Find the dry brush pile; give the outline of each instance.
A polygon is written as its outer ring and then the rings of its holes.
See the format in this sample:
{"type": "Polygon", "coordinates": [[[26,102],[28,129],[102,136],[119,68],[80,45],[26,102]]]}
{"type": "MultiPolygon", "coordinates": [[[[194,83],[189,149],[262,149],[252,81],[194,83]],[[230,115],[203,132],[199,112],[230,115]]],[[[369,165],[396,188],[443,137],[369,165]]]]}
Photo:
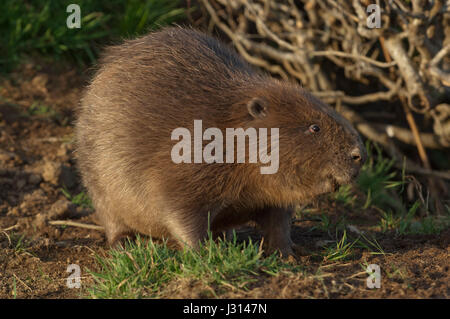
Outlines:
{"type": "Polygon", "coordinates": [[[433,166],[427,154],[427,149],[441,149],[448,158],[450,142],[450,0],[318,0],[201,0],[200,4],[210,31],[218,30],[229,38],[239,53],[249,62],[281,78],[296,80],[341,112],[366,137],[382,145],[388,154],[395,159],[399,168],[406,162],[406,170],[427,177],[430,191],[435,198],[448,194],[445,180],[450,180],[450,172],[433,166]]]}

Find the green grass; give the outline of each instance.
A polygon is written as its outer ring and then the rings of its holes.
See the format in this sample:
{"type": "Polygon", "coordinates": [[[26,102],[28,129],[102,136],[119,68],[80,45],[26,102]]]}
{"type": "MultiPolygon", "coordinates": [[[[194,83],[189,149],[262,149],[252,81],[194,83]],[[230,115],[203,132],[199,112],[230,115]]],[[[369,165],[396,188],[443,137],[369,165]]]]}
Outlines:
{"type": "Polygon", "coordinates": [[[37,53],[53,59],[68,58],[83,66],[94,63],[98,55],[100,44],[110,43],[124,37],[134,37],[149,31],[181,20],[185,15],[185,9],[181,7],[181,0],[131,0],[127,1],[113,0],[109,1],[81,0],[75,1],[69,0],[26,1],[8,0],[3,0],[0,9],[0,28],[2,32],[0,39],[0,70],[9,71],[27,55],[37,53]],[[72,3],[79,4],[81,12],[81,28],[69,29],[65,23],[71,13],[66,13],[66,7],[72,3]]]}
{"type": "Polygon", "coordinates": [[[350,260],[354,257],[357,250],[363,250],[367,252],[372,255],[387,255],[384,250],[374,237],[372,238],[366,235],[362,234],[356,237],[352,237],[348,236],[346,230],[343,230],[341,238],[337,237],[337,231],[336,234],[336,240],[333,242],[328,244],[328,243],[323,246],[324,249],[321,253],[324,262],[339,262],[350,260]]]}
{"type": "Polygon", "coordinates": [[[335,246],[333,246],[327,247],[326,251],[324,255],[324,260],[327,261],[333,261],[344,260],[352,257],[352,247],[354,246],[357,241],[349,242],[346,231],[344,230],[343,234],[340,240],[336,241],[336,242],[335,246]]]}
{"type": "Polygon", "coordinates": [[[129,0],[124,7],[124,14],[118,18],[118,31],[121,36],[128,37],[132,37],[143,34],[151,29],[155,29],[160,27],[177,21],[184,17],[186,9],[180,7],[181,2],[178,0],[173,1],[163,0],[155,1],[129,0]]]}
{"type": "Polygon", "coordinates": [[[85,208],[93,209],[93,205],[91,200],[86,192],[83,191],[75,195],[70,194],[68,190],[63,188],[62,187],[61,191],[67,199],[71,201],[72,203],[82,207],[85,208]]]}
{"type": "MultiPolygon", "coordinates": [[[[18,235],[18,237],[14,239],[17,239],[13,249],[18,254],[23,253],[21,252],[26,252],[26,246],[24,240],[25,236],[23,235],[18,235]]],[[[12,235],[11,237],[13,237],[12,235]]],[[[15,235],[14,237],[16,237],[15,235]]]]}
{"type": "Polygon", "coordinates": [[[395,213],[391,210],[387,211],[387,212],[380,209],[381,217],[379,226],[382,232],[393,231],[400,235],[415,234],[438,234],[443,230],[450,226],[450,213],[448,212],[443,216],[424,216],[426,217],[416,216],[418,210],[421,205],[419,201],[417,201],[408,209],[407,213],[395,213]]]}
{"type": "Polygon", "coordinates": [[[312,227],[311,230],[319,230],[331,234],[332,231],[345,230],[347,222],[345,216],[342,216],[334,222],[331,220],[329,214],[323,213],[321,215],[314,218],[318,223],[317,225],[312,227]]]}
{"type": "Polygon", "coordinates": [[[62,126],[68,125],[70,121],[68,117],[57,111],[52,107],[45,104],[39,101],[32,102],[32,105],[22,114],[25,116],[34,116],[39,118],[46,119],[54,121],[58,123],[62,126]]]}
{"type": "Polygon", "coordinates": [[[368,143],[366,148],[368,153],[368,160],[362,168],[357,181],[358,188],[367,195],[366,202],[363,208],[368,208],[373,205],[382,208],[391,207],[398,211],[404,211],[404,207],[399,200],[397,192],[402,192],[404,183],[404,172],[402,172],[401,180],[398,180],[398,171],[393,169],[394,160],[391,160],[383,157],[381,149],[375,144],[370,144],[368,143]],[[376,154],[372,153],[375,148],[376,154]]]}
{"type": "Polygon", "coordinates": [[[42,104],[38,102],[34,102],[29,108],[28,110],[28,114],[32,116],[33,115],[37,115],[52,116],[56,114],[55,110],[49,106],[42,104]]]}
{"type": "Polygon", "coordinates": [[[299,267],[284,262],[275,253],[265,258],[259,246],[251,241],[239,242],[235,236],[231,241],[225,241],[221,239],[214,241],[209,237],[198,249],[172,250],[164,243],[158,244],[150,240],[146,242],[139,238],[134,242],[126,242],[124,249],[113,249],[109,251],[107,257],[96,257],[101,269],[98,273],[90,272],[96,282],[89,290],[90,298],[153,298],[158,296],[166,284],[173,280],[187,278],[200,281],[206,287],[212,287],[213,295],[224,289],[247,289],[250,284],[258,280],[262,275],[273,276],[281,272],[300,271],[299,267]]]}
{"type": "Polygon", "coordinates": [[[8,243],[8,248],[12,249],[16,255],[27,254],[32,256],[32,254],[28,251],[29,247],[30,244],[28,239],[26,238],[24,234],[16,233],[18,232],[13,232],[9,235],[5,232],[1,232],[6,236],[8,243]]]}
{"type": "Polygon", "coordinates": [[[408,278],[407,275],[407,271],[405,267],[400,267],[394,264],[392,264],[391,263],[390,268],[384,270],[386,274],[389,279],[396,279],[405,280],[408,278]]]}
{"type": "Polygon", "coordinates": [[[356,196],[352,191],[352,186],[350,185],[344,185],[337,189],[339,190],[331,195],[332,199],[343,204],[345,206],[351,207],[355,205],[356,197],[356,196]]]}

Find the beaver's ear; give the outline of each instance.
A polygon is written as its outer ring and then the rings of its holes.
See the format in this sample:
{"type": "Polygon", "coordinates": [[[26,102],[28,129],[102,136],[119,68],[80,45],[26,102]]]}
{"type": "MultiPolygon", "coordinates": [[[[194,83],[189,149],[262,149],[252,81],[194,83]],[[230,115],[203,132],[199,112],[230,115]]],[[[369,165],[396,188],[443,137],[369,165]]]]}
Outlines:
{"type": "Polygon", "coordinates": [[[250,115],[255,118],[263,118],[267,116],[267,102],[264,98],[255,97],[247,103],[247,108],[250,115]]]}

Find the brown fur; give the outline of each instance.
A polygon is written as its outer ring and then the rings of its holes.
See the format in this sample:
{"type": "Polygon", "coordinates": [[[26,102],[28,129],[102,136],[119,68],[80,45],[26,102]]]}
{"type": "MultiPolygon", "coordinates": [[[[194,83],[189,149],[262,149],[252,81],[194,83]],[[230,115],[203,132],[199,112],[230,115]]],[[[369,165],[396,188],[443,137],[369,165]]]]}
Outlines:
{"type": "Polygon", "coordinates": [[[261,227],[269,249],[279,249],[284,253],[292,252],[289,231],[293,205],[307,201],[320,194],[332,191],[339,184],[349,183],[356,176],[365,157],[364,149],[357,133],[346,120],[296,84],[279,81],[255,71],[233,51],[213,38],[190,29],[169,28],[107,49],[100,68],[84,96],[76,125],[77,155],[80,172],[111,244],[126,234],[140,233],[156,237],[168,237],[194,247],[207,233],[209,217],[213,231],[220,231],[252,220],[261,227]],[[192,132],[195,118],[203,120],[203,128],[216,127],[225,132],[225,128],[276,127],[280,129],[279,173],[271,175],[260,175],[259,164],[175,164],[170,157],[172,147],[178,142],[170,139],[172,130],[178,127],[186,127],[192,132]],[[251,117],[246,105],[254,98],[262,99],[267,106],[267,116],[263,118],[251,117]],[[320,132],[312,134],[307,129],[313,124],[320,125],[320,132]],[[360,155],[352,158],[351,151],[360,155]]]}

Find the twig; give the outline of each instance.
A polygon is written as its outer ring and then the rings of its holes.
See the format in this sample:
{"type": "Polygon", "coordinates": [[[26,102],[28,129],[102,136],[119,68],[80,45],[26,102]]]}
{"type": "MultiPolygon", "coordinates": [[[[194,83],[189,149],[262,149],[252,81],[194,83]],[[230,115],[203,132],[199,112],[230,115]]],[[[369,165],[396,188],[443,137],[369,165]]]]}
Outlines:
{"type": "Polygon", "coordinates": [[[13,276],[26,288],[31,292],[32,292],[32,289],[27,285],[14,273],[13,272],[13,276]]]}
{"type": "Polygon", "coordinates": [[[15,225],[8,227],[0,231],[4,232],[18,228],[19,226],[20,225],[16,224],[15,225]]]}
{"type": "Polygon", "coordinates": [[[360,276],[364,274],[367,275],[367,272],[365,271],[361,271],[363,272],[359,272],[352,275],[346,278],[349,279],[354,278],[360,276]]]}
{"type": "MultiPolygon", "coordinates": [[[[397,139],[404,143],[416,146],[416,144],[414,137],[410,130],[405,128],[392,125],[382,125],[382,126],[389,137],[397,139]]],[[[420,138],[425,148],[440,149],[450,147],[450,145],[442,138],[440,138],[434,134],[430,133],[420,133],[420,138]]]]}
{"type": "Polygon", "coordinates": [[[338,51],[326,50],[328,51],[316,51],[309,53],[313,56],[324,56],[331,55],[343,57],[351,58],[364,61],[365,62],[369,63],[382,68],[389,68],[396,65],[398,63],[394,61],[387,63],[374,60],[362,55],[352,54],[344,52],[338,51]]]}
{"type": "Polygon", "coordinates": [[[88,224],[81,223],[68,220],[53,220],[55,221],[51,221],[47,222],[51,225],[58,226],[70,226],[83,228],[97,230],[104,231],[104,227],[96,225],[88,224]]]}
{"type": "Polygon", "coordinates": [[[450,51],[450,45],[447,45],[438,52],[435,56],[430,62],[429,65],[429,69],[431,73],[437,77],[442,81],[444,85],[450,86],[450,73],[446,72],[443,71],[438,68],[437,65],[450,51]]]}
{"type": "Polygon", "coordinates": [[[3,233],[7,238],[9,245],[10,247],[12,244],[11,239],[7,232],[5,231],[0,232],[3,233]]]}
{"type": "MultiPolygon", "coordinates": [[[[410,165],[406,165],[405,170],[406,172],[435,177],[450,180],[450,171],[438,171],[426,169],[418,166],[409,164],[410,165]]],[[[402,164],[401,164],[397,162],[395,165],[397,168],[401,169],[403,168],[402,164]]]]}
{"type": "Polygon", "coordinates": [[[333,99],[333,101],[341,100],[339,101],[349,104],[363,104],[377,101],[382,100],[391,100],[393,96],[395,96],[398,92],[398,86],[397,89],[390,90],[385,92],[379,92],[358,96],[347,96],[344,92],[340,91],[331,91],[311,92],[318,97],[328,99],[333,99]]]}
{"type": "Polygon", "coordinates": [[[423,85],[419,76],[411,62],[402,45],[401,39],[397,37],[391,37],[384,42],[386,46],[387,51],[389,55],[393,60],[398,62],[399,70],[402,76],[405,81],[408,92],[408,98],[409,106],[417,112],[422,112],[427,110],[430,108],[430,104],[427,98],[424,93],[423,85]],[[414,98],[419,95],[423,105],[422,109],[418,108],[415,103],[414,98]]]}

